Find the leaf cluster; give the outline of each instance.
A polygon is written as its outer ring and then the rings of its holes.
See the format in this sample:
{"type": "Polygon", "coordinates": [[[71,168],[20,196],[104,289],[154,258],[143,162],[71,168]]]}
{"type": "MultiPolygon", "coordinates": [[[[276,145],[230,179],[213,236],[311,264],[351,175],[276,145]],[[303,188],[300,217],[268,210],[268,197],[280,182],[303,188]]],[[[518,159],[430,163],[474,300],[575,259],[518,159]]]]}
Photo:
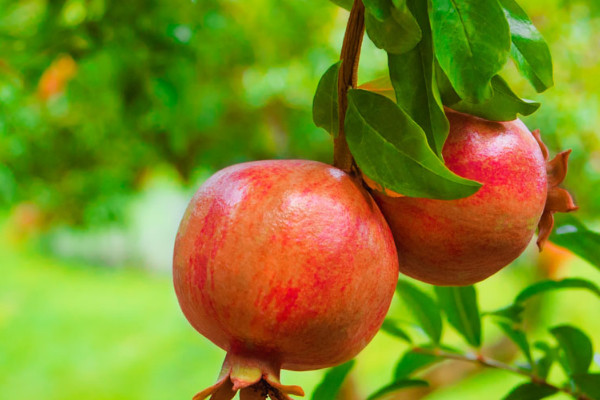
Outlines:
{"type": "MultiPolygon", "coordinates": [[[[484,367],[502,369],[521,375],[526,379],[508,392],[501,398],[508,400],[542,399],[563,391],[576,399],[600,399],[600,374],[590,370],[594,353],[591,340],[585,332],[575,326],[563,324],[548,329],[548,340],[532,341],[524,327],[522,315],[530,299],[551,291],[566,289],[585,289],[600,300],[600,288],[593,283],[583,279],[571,278],[558,281],[547,280],[535,283],[523,289],[515,298],[512,304],[502,309],[488,312],[481,312],[477,298],[477,292],[475,286],[457,287],[433,287],[435,296],[424,289],[406,280],[399,280],[396,293],[414,318],[416,325],[387,318],[382,328],[383,331],[409,345],[409,349],[402,354],[393,371],[392,381],[369,396],[369,400],[382,398],[389,393],[395,393],[405,388],[428,385],[422,373],[432,367],[450,360],[474,363],[484,367]],[[485,319],[489,319],[520,351],[524,361],[516,365],[505,364],[488,357],[484,345],[482,325],[485,319]],[[448,325],[464,340],[467,350],[453,348],[444,342],[444,332],[448,325]],[[551,369],[556,366],[561,369],[566,380],[560,384],[556,384],[548,380],[551,369]]],[[[327,391],[328,397],[321,397],[325,387],[339,389],[354,364],[351,362],[333,369],[326,374],[312,400],[334,399],[337,391],[327,391]]]]}
{"type": "Polygon", "coordinates": [[[35,203],[47,217],[47,222],[93,225],[126,220],[129,199],[145,185],[156,170],[167,170],[175,182],[195,187],[204,174],[238,162],[272,158],[308,158],[326,161],[329,157],[328,139],[310,122],[311,89],[318,78],[317,71],[335,54],[325,43],[321,20],[332,14],[333,8],[307,7],[305,3],[264,0],[241,2],[171,0],[112,2],[105,0],[12,1],[0,0],[0,199],[0,208],[4,209],[23,201],[35,203]],[[56,61],[66,57],[70,58],[76,69],[70,80],[59,79],[62,72],[56,61]]]}
{"type": "MultiPolygon", "coordinates": [[[[372,42],[387,53],[389,77],[384,79],[394,94],[355,89],[349,92],[344,129],[349,148],[361,171],[383,188],[408,196],[447,199],[467,197],[478,190],[479,183],[461,178],[450,171],[443,165],[442,148],[450,130],[444,107],[496,121],[514,120],[518,114],[529,115],[538,109],[539,103],[521,99],[499,74],[510,57],[520,72],[539,93],[553,86],[552,62],[548,46],[523,9],[513,0],[364,0],[366,33],[372,42]]],[[[338,123],[336,87],[339,64],[335,64],[323,75],[313,102],[314,122],[336,136],[338,123]]],[[[350,8],[350,1],[335,1],[339,5],[350,8]]]]}
{"type": "MultiPolygon", "coordinates": [[[[452,287],[441,287],[422,284],[418,286],[411,281],[402,279],[397,283],[396,293],[404,307],[413,316],[412,321],[387,317],[380,330],[409,346],[393,368],[392,381],[372,394],[368,400],[378,399],[406,388],[428,385],[423,374],[430,368],[450,360],[472,363],[489,368],[502,369],[522,376],[526,379],[503,395],[502,400],[538,400],[563,392],[578,400],[591,400],[600,399],[600,373],[591,369],[594,356],[593,343],[588,334],[576,326],[565,324],[549,327],[545,340],[534,340],[526,328],[525,312],[531,299],[553,292],[569,290],[586,291],[590,296],[590,301],[600,301],[600,286],[586,279],[573,277],[560,280],[541,280],[523,288],[507,306],[496,310],[482,311],[479,305],[476,286],[452,287]],[[484,346],[483,324],[487,321],[497,327],[504,336],[514,344],[521,354],[522,361],[514,365],[502,363],[486,355],[490,347],[484,346]],[[459,349],[446,344],[444,334],[448,326],[463,339],[466,349],[459,349]],[[557,384],[548,379],[553,368],[560,368],[565,381],[557,384]]],[[[592,266],[600,269],[600,261],[597,257],[600,240],[600,234],[589,230],[573,216],[558,219],[556,232],[553,237],[568,249],[589,261],[592,266]]],[[[354,365],[353,361],[333,369],[326,375],[313,396],[313,400],[333,399],[354,365]],[[334,390],[327,392],[329,398],[321,396],[326,387],[334,390]]]]}

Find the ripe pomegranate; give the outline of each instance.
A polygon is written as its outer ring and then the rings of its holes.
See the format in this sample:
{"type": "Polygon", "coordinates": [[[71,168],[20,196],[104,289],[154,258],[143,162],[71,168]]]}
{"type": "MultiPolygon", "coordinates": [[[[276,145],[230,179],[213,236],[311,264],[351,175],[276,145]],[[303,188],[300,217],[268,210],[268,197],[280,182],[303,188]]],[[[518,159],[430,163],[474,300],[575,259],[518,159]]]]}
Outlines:
{"type": "Polygon", "coordinates": [[[282,385],[279,380],[279,369],[310,370],[332,366],[351,359],[369,342],[378,330],[390,305],[398,275],[397,255],[390,230],[373,199],[350,176],[338,169],[318,162],[301,160],[282,160],[244,163],[225,168],[214,175],[197,191],[181,222],[175,245],[173,270],[175,290],[184,314],[195,329],[227,352],[217,384],[197,394],[193,399],[231,399],[239,389],[241,399],[289,399],[289,394],[304,395],[300,387],[282,385]]]}
{"type": "Polygon", "coordinates": [[[446,113],[450,123],[450,132],[442,152],[447,167],[459,175],[484,184],[477,193],[466,198],[451,201],[395,196],[389,192],[374,192],[374,196],[389,224],[395,239],[402,273],[431,284],[442,285],[468,285],[485,279],[510,263],[524,251],[539,224],[538,244],[541,249],[553,226],[552,214],[557,211],[565,212],[576,209],[568,192],[557,187],[566,174],[569,151],[561,153],[547,164],[548,152],[537,131],[532,134],[520,120],[505,122],[493,122],[447,109],[446,113]]]}

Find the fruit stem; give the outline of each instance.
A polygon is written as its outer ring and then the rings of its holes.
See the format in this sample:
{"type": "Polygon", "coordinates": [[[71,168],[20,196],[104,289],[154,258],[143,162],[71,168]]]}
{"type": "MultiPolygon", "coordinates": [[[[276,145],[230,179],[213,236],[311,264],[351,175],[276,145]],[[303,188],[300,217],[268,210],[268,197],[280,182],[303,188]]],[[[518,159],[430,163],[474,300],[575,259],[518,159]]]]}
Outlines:
{"type": "Polygon", "coordinates": [[[344,122],[348,104],[347,95],[349,89],[356,87],[358,76],[358,68],[362,43],[365,27],[364,17],[365,9],[362,0],[354,0],[353,4],[347,24],[340,57],[342,61],[338,78],[338,110],[339,132],[338,136],[334,140],[334,165],[348,173],[352,171],[354,165],[354,161],[346,140],[344,129],[344,122]]]}
{"type": "Polygon", "coordinates": [[[480,354],[476,355],[450,352],[437,348],[429,348],[415,347],[411,350],[416,353],[425,354],[448,359],[474,363],[484,367],[498,369],[528,377],[532,383],[548,387],[567,394],[578,400],[593,400],[585,394],[576,392],[567,387],[559,387],[549,382],[544,378],[538,376],[530,371],[512,366],[491,358],[484,356],[480,354]]]}

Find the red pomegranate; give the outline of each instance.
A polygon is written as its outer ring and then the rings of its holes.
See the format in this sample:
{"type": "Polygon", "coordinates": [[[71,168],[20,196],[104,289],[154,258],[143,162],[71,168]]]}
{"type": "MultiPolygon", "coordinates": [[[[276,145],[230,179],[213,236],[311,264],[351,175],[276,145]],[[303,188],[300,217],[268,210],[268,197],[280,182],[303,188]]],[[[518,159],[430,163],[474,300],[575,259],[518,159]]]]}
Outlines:
{"type": "Polygon", "coordinates": [[[452,201],[404,197],[394,197],[375,192],[374,196],[389,224],[395,239],[401,272],[424,282],[439,285],[468,285],[485,279],[510,263],[524,251],[539,224],[540,228],[538,244],[541,248],[551,231],[554,211],[570,211],[576,209],[568,192],[556,186],[565,178],[569,150],[560,154],[550,162],[546,162],[548,153],[537,131],[532,134],[520,120],[505,122],[494,122],[446,109],[450,125],[450,132],[442,152],[447,167],[459,175],[484,184],[477,193],[469,197],[452,201]]]}
{"type": "Polygon", "coordinates": [[[241,399],[289,399],[289,394],[304,395],[298,386],[283,386],[279,380],[279,369],[310,370],[332,366],[351,359],[369,342],[378,330],[390,305],[398,275],[397,255],[391,232],[373,199],[344,172],[326,164],[302,160],[281,160],[244,163],[225,168],[211,177],[196,193],[183,217],[176,240],[174,256],[174,284],[181,308],[194,328],[228,353],[216,385],[197,394],[194,399],[231,399],[239,389],[241,399]]]}

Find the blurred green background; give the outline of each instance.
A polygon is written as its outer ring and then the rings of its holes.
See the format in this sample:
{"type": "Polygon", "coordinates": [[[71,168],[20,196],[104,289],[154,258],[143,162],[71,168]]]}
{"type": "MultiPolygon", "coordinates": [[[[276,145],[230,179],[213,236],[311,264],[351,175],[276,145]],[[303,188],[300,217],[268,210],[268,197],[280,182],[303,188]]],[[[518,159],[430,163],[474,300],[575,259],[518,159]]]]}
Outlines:
{"type": "MultiPolygon", "coordinates": [[[[312,124],[310,103],[320,75],[337,59],[348,13],[325,0],[126,0],[0,0],[0,399],[186,399],[215,380],[224,354],[188,326],[177,305],[170,281],[170,261],[175,232],[189,198],[206,177],[224,166],[250,160],[274,158],[307,158],[330,162],[333,146],[327,134],[312,124]]],[[[531,129],[538,128],[552,152],[573,148],[569,174],[565,183],[581,208],[577,216],[598,231],[600,206],[600,60],[600,2],[581,0],[520,0],[549,43],[554,58],[556,87],[538,96],[509,64],[505,72],[517,93],[542,101],[542,109],[524,120],[531,129]]],[[[598,270],[573,256],[551,249],[539,255],[531,248],[515,264],[478,286],[483,309],[492,309],[508,304],[520,289],[540,277],[582,276],[598,282],[598,270]]],[[[570,322],[583,327],[600,349],[600,306],[589,294],[571,292],[546,295],[537,305],[528,329],[543,338],[548,325],[570,322]]],[[[381,333],[361,356],[352,381],[360,398],[389,382],[394,364],[406,346],[381,333]]],[[[427,399],[466,399],[500,399],[518,379],[501,372],[470,373],[467,379],[442,378],[443,388],[427,395],[427,399]]],[[[386,67],[386,56],[365,39],[360,75],[362,82],[381,76],[386,67]]],[[[309,394],[324,372],[284,373],[283,383],[303,385],[309,394]]],[[[399,319],[410,319],[398,304],[390,312],[399,319]]],[[[487,341],[493,343],[499,333],[485,324],[487,341]]]]}

